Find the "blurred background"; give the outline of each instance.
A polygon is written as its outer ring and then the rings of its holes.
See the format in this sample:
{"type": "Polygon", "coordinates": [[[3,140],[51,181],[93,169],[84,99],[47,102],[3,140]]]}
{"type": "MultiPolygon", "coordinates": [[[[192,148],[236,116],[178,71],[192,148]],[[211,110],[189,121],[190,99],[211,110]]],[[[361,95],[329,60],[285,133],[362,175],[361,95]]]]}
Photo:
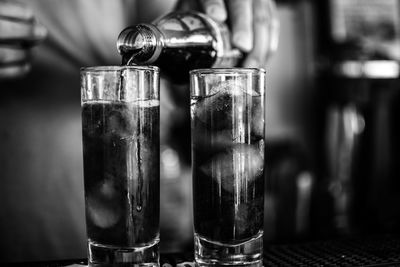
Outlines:
{"type": "Polygon", "coordinates": [[[266,222],[265,227],[267,243],[280,243],[343,237],[353,235],[391,234],[400,232],[400,211],[398,204],[400,189],[398,165],[398,127],[395,119],[398,114],[399,88],[398,78],[399,74],[399,1],[386,1],[331,0],[327,1],[285,1],[280,4],[281,33],[279,50],[267,68],[270,72],[269,96],[267,100],[267,148],[266,222]]]}
{"type": "MultiPolygon", "coordinates": [[[[265,67],[267,71],[266,138],[265,244],[289,243],[357,235],[400,233],[400,131],[396,117],[399,113],[400,2],[395,0],[277,0],[280,29],[279,49],[265,67]]],[[[75,13],[92,7],[74,5],[79,1],[23,1],[32,8],[38,20],[47,27],[49,35],[42,45],[32,51],[32,70],[25,78],[13,80],[0,80],[0,205],[2,213],[0,223],[0,261],[30,261],[86,257],[80,106],[79,66],[120,63],[115,46],[116,37],[123,28],[138,22],[152,21],[168,5],[168,1],[149,1],[145,5],[135,5],[135,17],[128,11],[123,12],[124,17],[104,16],[105,10],[116,7],[106,1],[97,2],[98,8],[82,21],[72,19],[75,13]],[[104,35],[98,36],[96,46],[84,37],[89,32],[97,32],[100,27],[104,35]],[[52,22],[55,17],[65,17],[57,24],[52,22]],[[59,13],[50,10],[55,4],[59,13]]],[[[168,86],[174,90],[162,90],[161,127],[168,128],[168,134],[162,135],[161,164],[161,245],[162,251],[191,250],[192,240],[190,150],[190,135],[188,109],[175,103],[188,101],[188,90],[186,86],[173,86],[163,79],[162,88],[168,86]]]]}

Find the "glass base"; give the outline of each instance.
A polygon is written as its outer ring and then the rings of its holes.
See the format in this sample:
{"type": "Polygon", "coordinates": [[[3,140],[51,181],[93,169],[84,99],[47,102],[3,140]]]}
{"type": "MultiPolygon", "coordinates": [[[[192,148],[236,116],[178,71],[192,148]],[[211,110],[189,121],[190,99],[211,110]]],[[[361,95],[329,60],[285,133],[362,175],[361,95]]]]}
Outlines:
{"type": "Polygon", "coordinates": [[[110,246],[99,244],[95,242],[89,240],[88,245],[88,257],[89,267],[117,267],[159,267],[159,240],[157,239],[156,241],[145,246],[139,247],[124,247],[110,246]]]}
{"type": "Polygon", "coordinates": [[[217,266],[237,266],[237,265],[250,267],[259,267],[263,266],[263,231],[260,231],[255,237],[245,242],[237,244],[229,244],[212,241],[195,234],[195,258],[197,266],[208,266],[212,265],[217,266]]]}

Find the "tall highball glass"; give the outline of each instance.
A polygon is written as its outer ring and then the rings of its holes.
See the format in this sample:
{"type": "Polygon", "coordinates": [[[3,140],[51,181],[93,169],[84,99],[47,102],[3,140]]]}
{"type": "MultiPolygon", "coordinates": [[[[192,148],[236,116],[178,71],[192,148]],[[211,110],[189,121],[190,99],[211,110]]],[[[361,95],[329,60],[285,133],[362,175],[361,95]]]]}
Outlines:
{"type": "Polygon", "coordinates": [[[261,69],[230,68],[232,69],[202,69],[191,71],[191,117],[192,139],[193,194],[195,242],[195,260],[199,266],[222,265],[262,266],[263,236],[264,172],[264,135],[265,71],[261,69]]]}
{"type": "Polygon", "coordinates": [[[159,72],[157,67],[117,66],[91,67],[81,69],[81,94],[85,200],[89,266],[159,266],[159,140],[159,72]]]}

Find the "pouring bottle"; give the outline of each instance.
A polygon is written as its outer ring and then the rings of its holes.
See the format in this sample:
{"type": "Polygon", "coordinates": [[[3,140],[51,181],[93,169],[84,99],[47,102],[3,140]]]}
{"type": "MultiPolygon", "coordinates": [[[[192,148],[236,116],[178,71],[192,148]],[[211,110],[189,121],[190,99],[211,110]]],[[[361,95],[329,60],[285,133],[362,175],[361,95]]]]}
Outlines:
{"type": "Polygon", "coordinates": [[[176,12],[170,13],[150,24],[139,24],[131,26],[125,29],[119,34],[117,42],[117,48],[122,58],[122,65],[155,65],[161,68],[161,73],[165,75],[175,82],[184,82],[188,80],[190,70],[200,68],[214,68],[233,67],[237,65],[241,57],[241,52],[237,49],[232,48],[231,43],[230,33],[226,25],[215,21],[205,14],[190,11],[192,12],[176,12]]]}

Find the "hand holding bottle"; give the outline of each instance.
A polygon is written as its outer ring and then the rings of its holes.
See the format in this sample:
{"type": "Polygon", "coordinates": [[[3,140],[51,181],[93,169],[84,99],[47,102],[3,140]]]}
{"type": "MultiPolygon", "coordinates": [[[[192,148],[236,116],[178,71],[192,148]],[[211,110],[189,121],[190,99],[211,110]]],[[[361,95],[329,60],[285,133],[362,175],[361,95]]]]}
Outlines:
{"type": "Polygon", "coordinates": [[[229,22],[232,33],[232,44],[248,55],[243,62],[243,67],[257,67],[264,66],[269,57],[276,51],[278,45],[279,31],[279,24],[276,7],[274,0],[194,0],[194,1],[180,0],[180,8],[187,9],[199,8],[215,20],[222,22],[229,22]]]}
{"type": "Polygon", "coordinates": [[[47,32],[45,28],[34,20],[33,12],[26,6],[21,3],[14,1],[8,1],[0,0],[0,79],[7,78],[15,78],[25,74],[30,70],[29,54],[32,47],[45,38],[47,32]]]}

